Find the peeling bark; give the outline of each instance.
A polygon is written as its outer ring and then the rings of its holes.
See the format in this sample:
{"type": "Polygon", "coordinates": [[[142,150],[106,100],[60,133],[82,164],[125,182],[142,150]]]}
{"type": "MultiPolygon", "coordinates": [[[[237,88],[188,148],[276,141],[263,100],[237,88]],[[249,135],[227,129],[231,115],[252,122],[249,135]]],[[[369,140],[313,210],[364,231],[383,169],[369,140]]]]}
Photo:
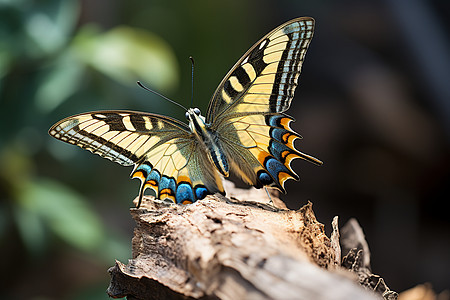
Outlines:
{"type": "MultiPolygon", "coordinates": [[[[264,191],[254,190],[245,195],[246,202],[214,195],[190,205],[172,205],[146,197],[140,209],[131,209],[131,214],[136,223],[132,245],[132,257],[126,265],[117,260],[114,267],[110,268],[111,282],[107,292],[111,297],[133,299],[312,299],[375,299],[380,298],[376,294],[358,285],[358,278],[353,271],[344,270],[340,265],[341,254],[337,218],[333,221],[333,231],[331,239],[326,236],[323,225],[316,220],[311,202],[296,211],[275,207],[248,199],[258,200],[268,198],[264,191]]],[[[276,206],[284,205],[278,198],[271,196],[276,206]]],[[[232,188],[231,196],[239,194],[240,190],[232,188]]]]}

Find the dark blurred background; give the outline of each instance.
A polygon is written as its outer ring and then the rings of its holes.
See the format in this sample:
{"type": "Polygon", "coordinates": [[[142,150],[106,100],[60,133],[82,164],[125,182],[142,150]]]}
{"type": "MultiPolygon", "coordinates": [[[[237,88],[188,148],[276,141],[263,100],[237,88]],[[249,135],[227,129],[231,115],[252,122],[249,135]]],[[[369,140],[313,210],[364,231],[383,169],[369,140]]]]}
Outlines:
{"type": "Polygon", "coordinates": [[[288,194],[282,197],[291,208],[298,208],[311,200],[318,218],[330,234],[330,220],[338,214],[341,226],[351,217],[357,218],[365,231],[371,250],[373,272],[382,275],[391,289],[401,291],[428,281],[438,292],[450,288],[450,220],[448,212],[450,113],[450,47],[449,38],[450,2],[417,0],[355,1],[291,1],[146,1],[0,0],[0,266],[0,291],[4,299],[105,299],[109,278],[106,270],[118,259],[125,263],[130,256],[133,223],[128,211],[138,190],[138,183],[129,179],[130,168],[123,168],[77,148],[50,138],[46,132],[52,124],[66,116],[98,109],[129,109],[166,114],[184,120],[184,111],[136,86],[137,80],[186,106],[190,103],[191,84],[189,55],[195,57],[195,104],[205,112],[209,99],[222,78],[242,54],[263,35],[287,20],[300,16],[313,16],[316,20],[316,31],[304,64],[299,86],[289,114],[298,120],[292,127],[305,137],[298,145],[301,150],[324,160],[321,168],[297,160],[294,167],[303,180],[287,183],[288,194]]]}

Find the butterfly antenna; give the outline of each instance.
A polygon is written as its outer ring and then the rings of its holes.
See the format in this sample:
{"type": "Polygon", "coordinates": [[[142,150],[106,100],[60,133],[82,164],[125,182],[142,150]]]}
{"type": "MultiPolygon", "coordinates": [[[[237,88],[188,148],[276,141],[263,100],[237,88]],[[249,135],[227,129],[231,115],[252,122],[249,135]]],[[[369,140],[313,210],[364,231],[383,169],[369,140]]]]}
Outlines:
{"type": "Polygon", "coordinates": [[[189,110],[182,105],[174,101],[159,93],[145,86],[139,81],[137,81],[137,84],[142,88],[163,98],[164,99],[176,105],[177,105],[182,108],[186,111],[189,110]]]}
{"type": "Polygon", "coordinates": [[[189,56],[189,58],[191,61],[191,92],[191,103],[190,107],[193,107],[194,91],[194,60],[192,56],[189,56]]]}

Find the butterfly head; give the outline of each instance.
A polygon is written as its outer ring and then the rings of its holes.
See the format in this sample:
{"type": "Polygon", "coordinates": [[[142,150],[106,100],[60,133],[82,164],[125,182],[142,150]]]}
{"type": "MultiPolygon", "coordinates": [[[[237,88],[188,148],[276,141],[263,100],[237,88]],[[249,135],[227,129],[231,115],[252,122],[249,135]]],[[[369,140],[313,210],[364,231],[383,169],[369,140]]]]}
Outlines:
{"type": "Polygon", "coordinates": [[[205,130],[205,119],[201,114],[201,113],[200,109],[196,108],[189,108],[186,113],[186,117],[189,122],[189,126],[192,132],[197,135],[202,136],[205,130]]]}
{"type": "Polygon", "coordinates": [[[191,117],[192,115],[201,116],[201,112],[199,108],[191,108],[187,110],[185,115],[188,121],[191,121],[191,117]]]}

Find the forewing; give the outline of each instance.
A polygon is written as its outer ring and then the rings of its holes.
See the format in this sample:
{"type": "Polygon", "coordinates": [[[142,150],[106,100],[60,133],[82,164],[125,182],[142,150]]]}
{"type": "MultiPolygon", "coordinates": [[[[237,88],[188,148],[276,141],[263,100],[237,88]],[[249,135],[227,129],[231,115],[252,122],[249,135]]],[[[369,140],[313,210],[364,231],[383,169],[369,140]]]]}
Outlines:
{"type": "Polygon", "coordinates": [[[232,68],[222,81],[212,97],[206,116],[206,122],[213,126],[240,113],[281,113],[286,111],[290,106],[307,49],[313,36],[314,24],[314,19],[307,17],[302,17],[290,21],[273,30],[250,48],[232,68]]]}
{"type": "Polygon", "coordinates": [[[65,142],[76,145],[93,153],[125,166],[135,166],[131,177],[141,179],[141,184],[139,204],[146,188],[154,189],[159,200],[167,198],[179,203],[193,202],[204,197],[208,194],[223,191],[222,183],[218,174],[210,164],[201,151],[201,149],[186,125],[175,119],[159,115],[138,112],[124,111],[100,111],[81,114],[66,118],[58,122],[50,128],[49,134],[54,137],[65,142]]]}

